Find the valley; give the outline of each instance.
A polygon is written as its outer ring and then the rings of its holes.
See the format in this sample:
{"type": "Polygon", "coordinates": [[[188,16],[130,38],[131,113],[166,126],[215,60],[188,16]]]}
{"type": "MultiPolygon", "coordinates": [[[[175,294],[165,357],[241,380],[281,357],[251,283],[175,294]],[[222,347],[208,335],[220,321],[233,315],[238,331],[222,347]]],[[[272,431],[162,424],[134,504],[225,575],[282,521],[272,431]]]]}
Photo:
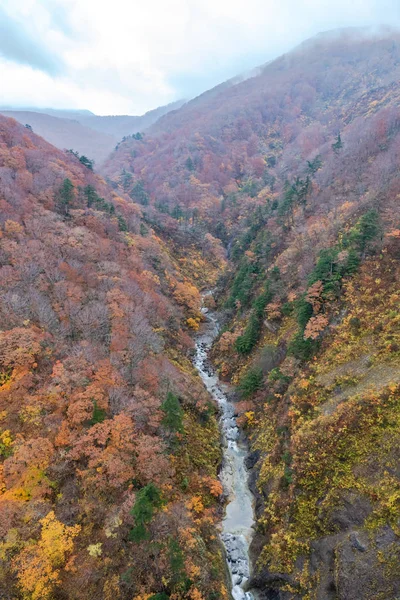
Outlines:
{"type": "MultiPolygon", "coordinates": [[[[99,138],[84,135],[89,160],[59,149],[16,120],[0,115],[0,597],[5,600],[366,600],[396,600],[400,594],[400,309],[400,120],[399,103],[400,35],[392,30],[369,35],[361,30],[319,35],[254,71],[250,77],[225,83],[183,104],[153,115],[115,144],[102,165],[92,165],[91,147],[101,151],[99,138]]],[[[77,135],[92,122],[103,137],[126,125],[126,118],[83,116],[77,135]]]]}

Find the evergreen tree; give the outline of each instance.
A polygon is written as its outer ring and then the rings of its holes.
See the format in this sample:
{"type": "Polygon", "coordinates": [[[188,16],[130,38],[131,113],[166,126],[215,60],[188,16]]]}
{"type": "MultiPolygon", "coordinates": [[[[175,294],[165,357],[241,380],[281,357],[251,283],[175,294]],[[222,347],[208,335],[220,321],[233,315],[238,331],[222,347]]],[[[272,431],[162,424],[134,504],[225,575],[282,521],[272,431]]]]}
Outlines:
{"type": "Polygon", "coordinates": [[[93,171],[94,161],[88,158],[84,155],[81,155],[79,159],[82,164],[88,169],[93,171]]]}
{"type": "Polygon", "coordinates": [[[182,208],[178,205],[176,205],[173,209],[171,213],[171,216],[176,219],[180,221],[183,217],[183,212],[182,208]]]}
{"type": "Polygon", "coordinates": [[[130,197],[137,202],[138,202],[146,207],[149,203],[149,197],[146,191],[145,192],[143,181],[139,180],[134,184],[134,185],[130,193],[130,197]]]}
{"type": "Polygon", "coordinates": [[[336,155],[342,149],[343,145],[340,132],[339,132],[335,143],[333,145],[332,143],[332,148],[336,155]]]}
{"type": "Polygon", "coordinates": [[[65,217],[69,216],[70,208],[74,199],[74,186],[69,178],[66,178],[56,194],[55,201],[56,207],[58,211],[65,217]]]}
{"type": "Polygon", "coordinates": [[[95,203],[98,201],[99,197],[95,189],[92,185],[86,185],[84,189],[84,194],[86,198],[88,208],[89,207],[90,207],[95,203]]]}
{"type": "Polygon", "coordinates": [[[171,575],[171,582],[172,588],[178,588],[182,584],[184,579],[186,578],[184,566],[185,566],[184,554],[177,540],[172,537],[169,542],[168,552],[168,556],[170,565],[171,575]]]}
{"type": "Polygon", "coordinates": [[[185,162],[185,165],[188,170],[192,172],[195,170],[195,166],[193,161],[191,157],[189,156],[185,162]]]}
{"type": "Polygon", "coordinates": [[[320,169],[322,165],[322,161],[319,155],[312,160],[307,162],[307,169],[308,171],[311,175],[312,176],[320,169]]]}
{"type": "Polygon", "coordinates": [[[166,400],[162,403],[161,408],[164,413],[164,416],[162,422],[165,427],[172,433],[182,433],[184,429],[183,426],[183,411],[178,398],[172,392],[168,392],[166,400]]]}
{"type": "Polygon", "coordinates": [[[253,368],[247,372],[240,382],[239,389],[244,397],[248,397],[257,391],[262,385],[263,378],[263,374],[261,368],[253,368]]]}
{"type": "Polygon", "coordinates": [[[381,226],[378,213],[375,209],[371,209],[364,214],[350,232],[348,241],[357,248],[356,249],[363,253],[366,249],[369,243],[381,233],[381,226]]]}
{"type": "Polygon", "coordinates": [[[127,232],[128,230],[128,225],[125,219],[120,215],[118,215],[117,218],[118,222],[119,230],[123,232],[127,232]]]}
{"type": "Polygon", "coordinates": [[[148,538],[148,533],[147,526],[151,521],[153,517],[155,509],[160,508],[162,504],[162,497],[161,492],[152,482],[139,491],[136,496],[135,504],[130,511],[135,520],[135,525],[131,530],[129,536],[132,541],[138,543],[148,538]]]}
{"type": "Polygon", "coordinates": [[[91,422],[92,425],[103,422],[106,416],[106,411],[98,407],[98,403],[95,399],[93,405],[93,410],[91,422]]]}
{"type": "Polygon", "coordinates": [[[122,171],[120,179],[122,187],[126,193],[132,185],[133,177],[131,172],[125,170],[125,167],[122,171]]]}

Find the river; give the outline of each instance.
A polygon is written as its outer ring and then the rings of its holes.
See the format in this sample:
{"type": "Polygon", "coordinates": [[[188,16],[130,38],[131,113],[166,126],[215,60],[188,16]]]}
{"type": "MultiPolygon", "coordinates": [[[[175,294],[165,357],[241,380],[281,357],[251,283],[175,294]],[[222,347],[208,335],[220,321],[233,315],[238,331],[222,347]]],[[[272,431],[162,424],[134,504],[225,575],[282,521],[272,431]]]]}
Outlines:
{"type": "Polygon", "coordinates": [[[248,474],[245,464],[247,453],[247,448],[240,440],[240,432],[236,422],[235,411],[235,406],[231,399],[231,393],[229,387],[220,381],[209,360],[209,353],[212,345],[219,332],[219,325],[216,314],[204,307],[202,311],[206,319],[196,339],[196,351],[194,359],[194,364],[208,391],[218,403],[221,415],[220,421],[223,443],[223,458],[220,479],[228,499],[225,516],[222,525],[221,539],[225,547],[227,560],[232,582],[232,595],[235,600],[254,600],[253,594],[245,590],[250,574],[249,547],[253,533],[254,516],[253,497],[248,486],[248,474]]]}

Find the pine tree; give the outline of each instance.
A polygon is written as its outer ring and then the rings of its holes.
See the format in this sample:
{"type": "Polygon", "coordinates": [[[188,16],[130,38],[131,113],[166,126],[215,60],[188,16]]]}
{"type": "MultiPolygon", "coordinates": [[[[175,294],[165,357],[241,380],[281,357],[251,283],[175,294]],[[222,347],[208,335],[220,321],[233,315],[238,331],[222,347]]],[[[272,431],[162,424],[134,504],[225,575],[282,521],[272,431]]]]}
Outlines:
{"type": "Polygon", "coordinates": [[[342,149],[343,145],[343,143],[341,139],[341,135],[339,131],[335,144],[332,144],[332,148],[336,155],[342,149]]]}
{"type": "Polygon", "coordinates": [[[74,199],[74,186],[69,178],[66,178],[57,193],[55,199],[56,207],[58,211],[65,217],[69,216],[70,207],[74,199]]]}
{"type": "Polygon", "coordinates": [[[162,403],[161,408],[164,413],[164,416],[162,422],[165,427],[172,433],[183,433],[183,411],[180,404],[178,397],[173,394],[172,392],[168,392],[166,400],[162,403]]]}
{"type": "Polygon", "coordinates": [[[161,491],[152,483],[150,483],[143,488],[137,493],[135,503],[133,507],[130,511],[135,520],[135,525],[131,530],[129,536],[132,541],[138,543],[148,538],[148,533],[147,526],[151,521],[153,517],[155,509],[161,507],[162,501],[161,491]]]}

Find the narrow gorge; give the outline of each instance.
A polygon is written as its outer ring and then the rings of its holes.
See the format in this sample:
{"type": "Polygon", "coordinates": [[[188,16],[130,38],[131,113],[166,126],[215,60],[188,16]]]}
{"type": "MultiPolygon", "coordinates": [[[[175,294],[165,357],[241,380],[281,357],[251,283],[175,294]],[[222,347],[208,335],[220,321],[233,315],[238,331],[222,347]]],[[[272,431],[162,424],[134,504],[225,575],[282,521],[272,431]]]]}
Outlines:
{"type": "Polygon", "coordinates": [[[224,545],[232,583],[232,595],[235,600],[253,600],[254,596],[251,592],[245,591],[250,574],[249,547],[253,532],[254,516],[253,497],[248,485],[248,474],[245,463],[247,450],[236,421],[235,405],[232,396],[232,390],[220,380],[209,359],[209,353],[213,343],[218,335],[220,327],[217,314],[203,306],[202,311],[206,319],[196,340],[196,349],[194,364],[208,391],[217,403],[221,412],[220,421],[223,447],[223,460],[220,477],[228,501],[225,516],[223,521],[221,538],[224,545]]]}

